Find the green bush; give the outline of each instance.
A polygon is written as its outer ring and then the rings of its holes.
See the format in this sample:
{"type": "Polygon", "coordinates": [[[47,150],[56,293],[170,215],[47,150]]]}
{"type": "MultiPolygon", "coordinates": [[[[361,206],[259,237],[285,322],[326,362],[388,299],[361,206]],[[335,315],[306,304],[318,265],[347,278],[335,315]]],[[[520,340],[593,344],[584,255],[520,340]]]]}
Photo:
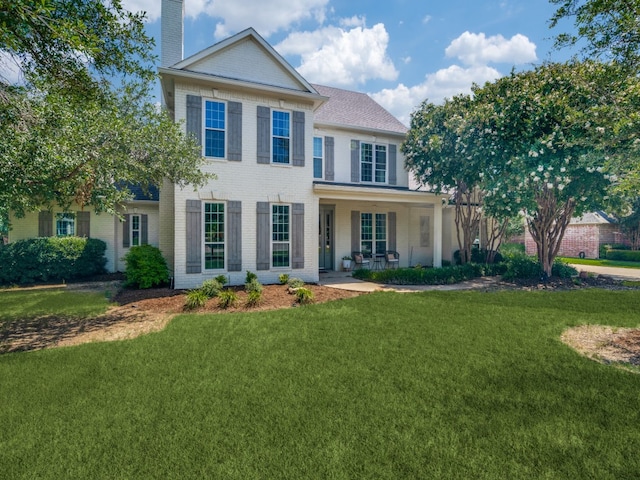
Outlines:
{"type": "Polygon", "coordinates": [[[302,279],[293,277],[295,278],[289,278],[287,282],[288,286],[293,289],[297,288],[302,287],[304,286],[304,282],[302,279]]]}
{"type": "Polygon", "coordinates": [[[192,310],[203,307],[206,303],[209,297],[200,289],[195,289],[188,292],[186,296],[186,300],[184,308],[187,310],[192,310]]]}
{"type": "Polygon", "coordinates": [[[258,279],[257,274],[254,273],[250,271],[247,271],[246,274],[245,280],[245,284],[250,283],[255,280],[256,282],[258,279]]]}
{"type": "Polygon", "coordinates": [[[500,246],[499,252],[505,257],[515,255],[525,255],[525,245],[520,243],[505,243],[500,246]]]}
{"type": "Polygon", "coordinates": [[[607,251],[606,258],[609,260],[627,261],[636,262],[640,262],[640,251],[626,250],[612,249],[607,251]]]}
{"type": "Polygon", "coordinates": [[[261,303],[262,299],[262,291],[261,289],[259,290],[252,290],[248,292],[248,294],[246,302],[246,306],[250,307],[255,306],[261,303]]]}
{"type": "Polygon", "coordinates": [[[169,279],[169,271],[166,262],[158,248],[150,245],[132,246],[124,258],[126,265],[125,275],[126,279],[126,285],[136,288],[144,289],[162,285],[168,283],[169,279]]]}
{"type": "Polygon", "coordinates": [[[393,284],[416,284],[437,285],[457,283],[482,276],[488,276],[497,275],[503,273],[505,268],[503,264],[495,264],[491,265],[468,263],[464,265],[449,266],[438,268],[411,268],[389,269],[378,271],[374,271],[367,269],[358,270],[353,273],[353,277],[365,280],[370,280],[382,283],[393,284]]]}
{"type": "Polygon", "coordinates": [[[219,282],[217,278],[213,279],[205,280],[200,288],[200,289],[208,298],[212,298],[216,297],[223,288],[223,284],[219,282]]]}
{"type": "MultiPolygon", "coordinates": [[[[506,270],[502,277],[508,281],[518,279],[534,279],[543,277],[543,271],[541,266],[536,257],[519,254],[520,255],[511,255],[505,262],[506,270]]],[[[563,278],[569,278],[577,274],[577,270],[560,260],[556,260],[552,266],[552,276],[563,278]]]]}
{"type": "Polygon", "coordinates": [[[214,278],[214,279],[222,285],[224,285],[227,283],[228,279],[226,275],[222,274],[218,275],[214,278]]]}
{"type": "Polygon", "coordinates": [[[81,237],[42,237],[16,241],[9,244],[0,246],[0,284],[29,284],[41,282],[78,279],[104,273],[107,259],[104,255],[106,248],[106,243],[101,240],[81,237]]]}
{"type": "Polygon", "coordinates": [[[245,283],[245,290],[248,292],[259,292],[261,293],[263,289],[263,286],[257,279],[256,277],[245,283]]]}
{"type": "Polygon", "coordinates": [[[314,300],[314,296],[313,292],[309,289],[304,287],[298,287],[295,292],[297,302],[301,304],[311,304],[314,300]]]}
{"type": "Polygon", "coordinates": [[[233,306],[237,305],[238,299],[238,295],[234,290],[230,289],[225,289],[218,294],[218,304],[221,308],[226,309],[233,306]]]}
{"type": "Polygon", "coordinates": [[[288,283],[289,278],[289,274],[283,273],[278,276],[280,284],[284,285],[288,283]]]}

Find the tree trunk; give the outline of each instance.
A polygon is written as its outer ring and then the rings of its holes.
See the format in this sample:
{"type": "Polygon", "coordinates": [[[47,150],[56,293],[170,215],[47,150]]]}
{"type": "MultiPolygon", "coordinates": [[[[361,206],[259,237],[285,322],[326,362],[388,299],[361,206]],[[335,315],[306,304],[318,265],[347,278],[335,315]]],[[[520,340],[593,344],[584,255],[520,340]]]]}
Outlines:
{"type": "Polygon", "coordinates": [[[509,224],[509,219],[503,219],[501,222],[492,217],[485,220],[486,224],[486,230],[487,234],[485,247],[487,252],[485,261],[488,265],[494,263],[496,254],[503,240],[509,224]]]}
{"type": "Polygon", "coordinates": [[[455,194],[455,218],[456,232],[459,249],[461,264],[465,264],[471,260],[471,253],[474,239],[480,223],[481,213],[478,207],[481,198],[481,194],[474,195],[474,191],[468,189],[465,183],[459,183],[458,187],[455,194]]]}
{"type": "Polygon", "coordinates": [[[559,251],[562,240],[576,207],[576,201],[571,198],[561,204],[555,196],[553,190],[545,189],[536,196],[537,211],[527,217],[527,224],[532,237],[536,244],[538,260],[544,273],[549,277],[551,276],[553,263],[559,251]]]}

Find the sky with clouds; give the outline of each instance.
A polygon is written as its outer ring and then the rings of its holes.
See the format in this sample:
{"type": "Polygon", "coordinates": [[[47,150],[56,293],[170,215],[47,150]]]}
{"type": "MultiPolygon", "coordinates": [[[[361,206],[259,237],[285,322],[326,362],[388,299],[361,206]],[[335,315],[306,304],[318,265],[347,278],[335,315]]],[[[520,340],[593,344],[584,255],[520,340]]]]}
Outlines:
{"type": "MultiPolygon", "coordinates": [[[[310,82],[367,93],[408,126],[411,114],[425,99],[437,104],[457,93],[468,92],[473,83],[483,84],[515,70],[527,69],[546,60],[566,60],[571,52],[553,50],[552,36],[571,26],[564,25],[551,31],[547,25],[555,9],[547,0],[451,0],[444,2],[419,2],[407,0],[391,0],[384,2],[356,0],[185,0],[185,56],[191,55],[248,27],[252,27],[310,82]]],[[[147,30],[160,46],[160,0],[123,0],[124,6],[132,11],[145,11],[148,17],[147,30]]]]}

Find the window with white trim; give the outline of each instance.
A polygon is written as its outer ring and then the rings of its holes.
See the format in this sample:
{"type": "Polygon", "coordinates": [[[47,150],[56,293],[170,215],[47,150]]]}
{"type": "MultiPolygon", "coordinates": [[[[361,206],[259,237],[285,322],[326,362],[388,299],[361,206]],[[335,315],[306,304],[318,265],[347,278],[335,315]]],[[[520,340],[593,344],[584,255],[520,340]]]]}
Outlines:
{"type": "Polygon", "coordinates": [[[130,246],[139,246],[141,243],[141,216],[133,214],[130,218],[130,237],[131,241],[130,246]]]}
{"type": "Polygon", "coordinates": [[[290,253],[291,249],[290,240],[290,205],[273,204],[272,207],[272,267],[290,267],[290,253]]]}
{"type": "Polygon", "coordinates": [[[323,161],[324,157],[323,152],[323,137],[313,137],[313,164],[314,178],[323,179],[323,161]]]}
{"type": "Polygon", "coordinates": [[[204,148],[206,157],[221,158],[225,158],[226,113],[226,104],[223,102],[205,100],[204,117],[205,122],[204,135],[204,148]]]}
{"type": "Polygon", "coordinates": [[[291,116],[290,112],[274,110],[272,113],[272,163],[287,164],[290,164],[291,126],[291,116]]]}
{"type": "Polygon", "coordinates": [[[75,236],[75,214],[67,212],[56,214],[56,236],[75,236]]]}
{"type": "Polygon", "coordinates": [[[361,213],[361,251],[366,254],[375,255],[384,255],[387,249],[387,215],[383,213],[361,213]]]}
{"type": "Polygon", "coordinates": [[[387,183],[387,145],[382,145],[362,142],[360,148],[360,166],[361,182],[382,183],[387,183]]]}
{"type": "Polygon", "coordinates": [[[221,270],[225,268],[225,203],[204,203],[204,268],[210,270],[221,270]]]}

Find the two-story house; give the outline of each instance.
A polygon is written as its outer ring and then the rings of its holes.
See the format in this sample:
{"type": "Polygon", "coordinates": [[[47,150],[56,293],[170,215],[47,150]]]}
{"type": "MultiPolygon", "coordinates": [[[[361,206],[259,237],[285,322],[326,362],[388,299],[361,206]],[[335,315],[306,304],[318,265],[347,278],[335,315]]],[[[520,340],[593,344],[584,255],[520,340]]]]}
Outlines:
{"type": "MultiPolygon", "coordinates": [[[[159,247],[171,267],[175,288],[192,288],[217,275],[226,274],[233,285],[243,283],[247,271],[254,271],[262,283],[276,283],[281,272],[311,282],[318,282],[320,270],[340,269],[340,259],[356,250],[374,254],[392,250],[400,252],[400,267],[419,264],[441,266],[443,251],[450,259],[451,227],[445,211],[447,228],[443,228],[443,197],[409,188],[409,178],[400,149],[407,128],[366,94],[309,83],[251,27],[183,60],[183,0],[162,0],[162,64],[159,69],[164,105],[174,120],[184,122],[187,133],[194,136],[201,145],[206,169],[218,176],[198,191],[165,183],[156,198],[139,198],[122,207],[125,221],[105,215],[90,215],[90,234],[107,241],[108,269],[115,271],[124,269],[122,257],[132,245],[147,242],[159,247]]],[[[12,240],[44,234],[65,234],[57,228],[68,212],[44,212],[13,220],[12,240]]]]}

